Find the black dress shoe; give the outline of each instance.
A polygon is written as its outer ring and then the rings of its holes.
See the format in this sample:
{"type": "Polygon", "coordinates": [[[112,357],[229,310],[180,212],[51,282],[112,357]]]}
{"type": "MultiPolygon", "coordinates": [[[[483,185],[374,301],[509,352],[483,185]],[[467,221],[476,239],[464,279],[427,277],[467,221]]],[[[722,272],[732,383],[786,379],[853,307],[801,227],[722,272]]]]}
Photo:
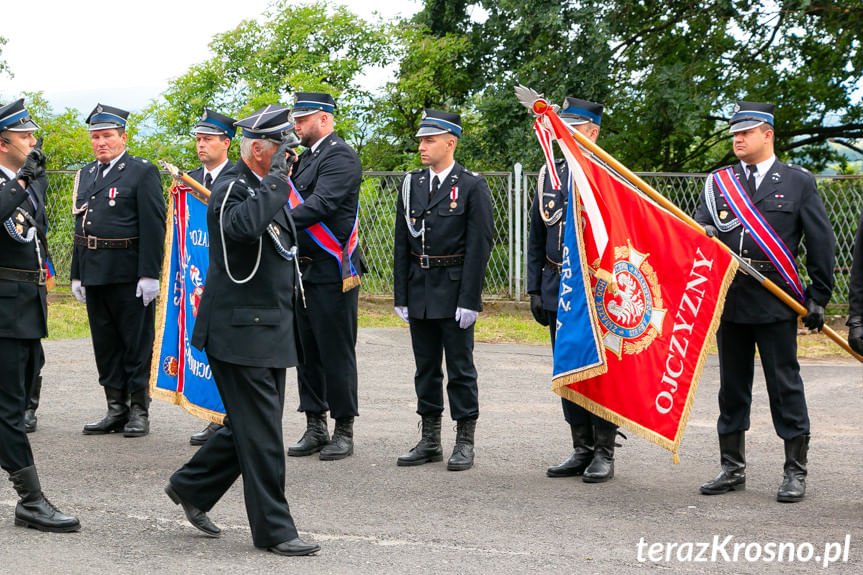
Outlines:
{"type": "Polygon", "coordinates": [[[317,553],[320,549],[320,545],[307,543],[298,537],[296,538],[268,548],[269,551],[279,555],[288,556],[303,556],[317,553]]]}
{"type": "Polygon", "coordinates": [[[205,534],[210,537],[219,537],[221,532],[220,528],[213,524],[204,512],[181,498],[169,482],[164,489],[166,493],[175,504],[181,505],[189,522],[195,527],[205,534]]]}
{"type": "Polygon", "coordinates": [[[35,410],[29,408],[25,410],[24,418],[25,426],[25,433],[32,433],[36,431],[37,427],[37,418],[35,414],[35,410]]]}
{"type": "Polygon", "coordinates": [[[199,446],[204,444],[209,439],[220,429],[224,427],[220,424],[214,423],[209,423],[207,427],[202,431],[191,436],[189,441],[191,445],[199,446]]]}

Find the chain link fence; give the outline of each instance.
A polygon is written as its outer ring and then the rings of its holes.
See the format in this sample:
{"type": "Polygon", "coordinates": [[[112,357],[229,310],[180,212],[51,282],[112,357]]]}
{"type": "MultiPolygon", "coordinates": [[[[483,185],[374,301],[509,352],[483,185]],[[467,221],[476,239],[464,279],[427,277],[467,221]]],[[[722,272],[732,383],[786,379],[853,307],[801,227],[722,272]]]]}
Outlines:
{"type": "MultiPolygon", "coordinates": [[[[525,257],[529,226],[529,209],[536,195],[537,172],[521,172],[521,165],[516,165],[514,172],[484,172],[490,188],[494,213],[494,236],[483,296],[488,299],[525,299],[526,269],[525,257]]],[[[362,288],[365,293],[385,295],[392,293],[392,244],[397,200],[404,174],[399,172],[366,171],[363,175],[360,197],[360,240],[370,270],[363,279],[362,288]]],[[[842,310],[847,306],[848,286],[856,230],[863,202],[863,176],[841,176],[819,175],[816,179],[837,239],[833,306],[842,310]]],[[[48,191],[49,241],[59,284],[68,284],[74,226],[71,205],[74,171],[49,171],[48,176],[48,191]]],[[[690,215],[694,215],[706,174],[658,173],[640,173],[640,177],[690,215]]],[[[807,284],[804,246],[801,251],[801,274],[807,284]]],[[[170,185],[170,176],[163,174],[163,188],[167,191],[170,185]]]]}

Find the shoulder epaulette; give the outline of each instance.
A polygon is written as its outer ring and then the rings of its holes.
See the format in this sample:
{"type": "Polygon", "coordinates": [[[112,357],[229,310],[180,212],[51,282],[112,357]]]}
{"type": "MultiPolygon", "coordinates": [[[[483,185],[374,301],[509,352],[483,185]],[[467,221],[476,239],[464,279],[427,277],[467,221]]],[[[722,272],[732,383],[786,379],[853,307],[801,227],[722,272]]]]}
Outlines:
{"type": "Polygon", "coordinates": [[[711,174],[711,175],[725,169],[734,167],[733,163],[732,165],[728,165],[715,169],[709,173],[711,174]]]}
{"type": "Polygon", "coordinates": [[[802,172],[809,175],[813,175],[809,170],[799,165],[793,164],[786,164],[789,168],[802,172]]]}

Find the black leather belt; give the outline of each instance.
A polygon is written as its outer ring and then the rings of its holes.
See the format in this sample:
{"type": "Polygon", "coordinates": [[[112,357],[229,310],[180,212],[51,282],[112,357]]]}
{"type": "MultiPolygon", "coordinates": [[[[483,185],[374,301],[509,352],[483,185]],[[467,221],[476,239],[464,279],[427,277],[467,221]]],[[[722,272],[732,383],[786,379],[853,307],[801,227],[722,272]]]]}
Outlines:
{"type": "Polygon", "coordinates": [[[754,269],[754,270],[759,272],[759,273],[776,271],[776,268],[772,262],[768,260],[753,260],[749,258],[744,258],[740,258],[754,269]]]}
{"type": "Polygon", "coordinates": [[[74,238],[75,245],[85,246],[89,249],[102,249],[107,248],[120,249],[134,247],[138,242],[138,237],[126,238],[117,238],[111,239],[99,238],[95,236],[82,236],[76,234],[74,238]]]}
{"type": "Polygon", "coordinates": [[[417,260],[421,269],[428,269],[434,267],[445,267],[461,265],[464,263],[464,254],[449,255],[443,256],[432,256],[424,254],[420,255],[421,254],[411,253],[417,260]]]}
{"type": "Polygon", "coordinates": [[[562,264],[557,262],[552,261],[546,254],[547,265],[557,272],[557,274],[560,275],[562,271],[562,264]]]}
{"type": "Polygon", "coordinates": [[[47,270],[24,270],[12,268],[8,268],[0,267],[0,280],[4,280],[27,283],[34,283],[40,285],[45,285],[47,274],[47,270]]]}

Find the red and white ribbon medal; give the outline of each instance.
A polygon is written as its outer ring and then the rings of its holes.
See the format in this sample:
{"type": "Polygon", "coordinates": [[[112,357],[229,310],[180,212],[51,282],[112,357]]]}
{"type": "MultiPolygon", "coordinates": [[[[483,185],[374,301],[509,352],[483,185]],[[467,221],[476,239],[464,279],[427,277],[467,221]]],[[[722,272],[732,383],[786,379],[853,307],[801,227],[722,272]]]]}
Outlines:
{"type": "Polygon", "coordinates": [[[451,190],[450,197],[451,198],[450,207],[451,209],[455,209],[457,206],[458,192],[458,188],[457,186],[453,186],[451,190]]]}
{"type": "Polygon", "coordinates": [[[108,204],[112,207],[116,205],[116,203],[115,199],[117,195],[117,187],[113,187],[109,189],[109,200],[108,204]]]}

